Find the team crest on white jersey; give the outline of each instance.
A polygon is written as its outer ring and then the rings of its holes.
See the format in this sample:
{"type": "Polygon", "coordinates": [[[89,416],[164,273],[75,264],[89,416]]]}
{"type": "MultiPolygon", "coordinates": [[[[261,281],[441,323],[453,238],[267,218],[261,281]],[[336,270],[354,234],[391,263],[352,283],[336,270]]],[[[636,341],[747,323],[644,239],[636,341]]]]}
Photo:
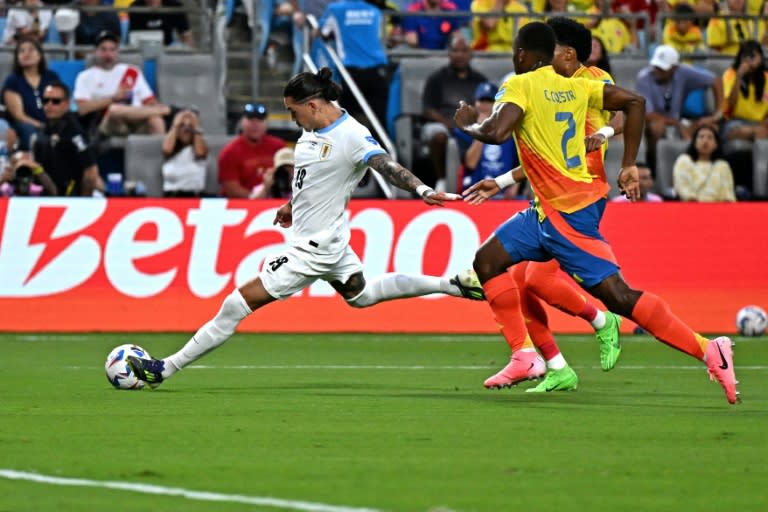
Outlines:
{"type": "Polygon", "coordinates": [[[327,160],[330,155],[332,147],[330,144],[324,143],[321,148],[320,151],[320,159],[323,160],[327,160]]]}

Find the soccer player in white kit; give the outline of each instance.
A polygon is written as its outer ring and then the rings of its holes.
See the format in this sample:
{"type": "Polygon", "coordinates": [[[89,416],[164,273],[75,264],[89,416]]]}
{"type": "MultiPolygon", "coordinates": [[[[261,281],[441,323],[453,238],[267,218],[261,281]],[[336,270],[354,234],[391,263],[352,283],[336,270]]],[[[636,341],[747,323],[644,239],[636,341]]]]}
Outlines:
{"type": "Polygon", "coordinates": [[[284,228],[293,227],[293,238],[287,250],[268,259],[259,275],[226,297],[217,315],[203,326],[179,351],[161,360],[128,357],[128,362],[137,377],[154,387],[178,371],[225,342],[244,318],[257,309],[276,300],[284,300],[320,279],[327,281],[352,307],[367,307],[387,300],[439,293],[483,301],[482,289],[473,272],[463,272],[454,278],[390,273],[366,282],[361,261],[349,246],[350,231],[345,212],[350,196],[370,166],[395,186],[416,193],[429,205],[442,206],[444,201],[457,200],[462,196],[437,192],[425,185],[407,169],[393,160],[381,147],[366,128],[335,103],[342,91],[341,86],[332,81],[330,68],[323,68],[317,73],[300,73],[291,78],[284,90],[284,102],[293,120],[304,130],[295,147],[295,167],[291,200],[278,209],[274,222],[284,228]]]}

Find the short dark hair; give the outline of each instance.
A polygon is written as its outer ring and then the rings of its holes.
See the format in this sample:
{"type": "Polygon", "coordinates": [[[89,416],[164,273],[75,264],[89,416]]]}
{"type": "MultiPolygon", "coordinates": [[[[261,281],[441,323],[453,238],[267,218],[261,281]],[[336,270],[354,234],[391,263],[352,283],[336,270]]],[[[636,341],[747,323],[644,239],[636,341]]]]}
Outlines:
{"type": "MultiPolygon", "coordinates": [[[[681,4],[677,4],[675,7],[673,12],[676,14],[694,14],[695,10],[690,5],[683,3],[681,4]]],[[[680,19],[679,18],[674,21],[679,21],[680,19]]]]}
{"type": "Polygon", "coordinates": [[[299,73],[293,76],[286,85],[283,92],[283,97],[290,97],[297,102],[301,102],[309,99],[313,97],[322,98],[329,102],[337,100],[341,96],[342,90],[342,86],[332,80],[332,73],[329,67],[323,67],[317,73],[305,72],[299,73]]]}
{"type": "Polygon", "coordinates": [[[52,80],[46,87],[46,88],[50,87],[60,89],[64,94],[64,99],[69,100],[71,96],[69,88],[65,83],[59,80],[52,80]]]}
{"type": "Polygon", "coordinates": [[[570,47],[574,49],[576,53],[578,61],[582,63],[586,62],[591,54],[592,34],[584,25],[572,19],[560,16],[551,18],[546,22],[554,31],[556,38],[557,44],[570,47]]]}
{"type": "Polygon", "coordinates": [[[519,47],[524,50],[538,54],[545,58],[548,62],[553,58],[556,41],[556,37],[552,28],[545,23],[539,22],[530,22],[522,27],[518,32],[517,39],[519,47]]]}

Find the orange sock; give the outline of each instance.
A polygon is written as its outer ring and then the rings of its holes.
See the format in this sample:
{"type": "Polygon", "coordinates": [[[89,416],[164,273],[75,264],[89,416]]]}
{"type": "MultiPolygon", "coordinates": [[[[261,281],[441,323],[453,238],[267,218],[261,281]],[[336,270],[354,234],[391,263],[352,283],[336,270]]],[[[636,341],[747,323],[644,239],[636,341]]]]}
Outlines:
{"type": "Polygon", "coordinates": [[[527,330],[534,345],[541,353],[545,360],[549,360],[561,353],[553,335],[548,326],[548,319],[546,311],[543,306],[541,300],[525,288],[520,289],[521,301],[521,307],[527,330]]]}
{"type": "Polygon", "coordinates": [[[528,266],[525,278],[526,285],[539,297],[549,304],[573,316],[578,316],[592,322],[598,310],[594,306],[588,303],[586,297],[580,293],[577,289],[557,274],[560,265],[553,259],[549,262],[531,262],[528,266]]]}
{"type": "Polygon", "coordinates": [[[493,312],[501,332],[513,352],[525,348],[534,348],[526,330],[521,308],[520,299],[517,286],[514,279],[509,273],[505,272],[487,281],[483,286],[486,298],[493,312]]]}
{"type": "Polygon", "coordinates": [[[702,360],[709,340],[695,332],[676,316],[672,312],[668,304],[661,298],[649,292],[643,292],[635,306],[632,312],[632,320],[655,337],[660,341],[680,351],[702,360]]]}

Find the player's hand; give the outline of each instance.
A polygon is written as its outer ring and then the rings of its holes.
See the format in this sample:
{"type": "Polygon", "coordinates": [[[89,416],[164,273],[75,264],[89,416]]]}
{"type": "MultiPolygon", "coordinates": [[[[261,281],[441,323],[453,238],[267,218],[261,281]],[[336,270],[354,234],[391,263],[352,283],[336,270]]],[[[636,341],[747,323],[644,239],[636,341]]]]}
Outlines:
{"type": "Polygon", "coordinates": [[[477,205],[481,204],[501,191],[500,188],[494,179],[486,178],[474,184],[463,192],[464,200],[466,202],[473,205],[477,205]]]}
{"type": "Polygon", "coordinates": [[[600,150],[606,139],[604,135],[595,133],[585,137],[586,152],[590,152],[600,150]]]}
{"type": "Polygon", "coordinates": [[[289,228],[292,224],[292,204],[289,202],[284,205],[277,210],[273,225],[278,224],[283,228],[289,228]]]}
{"type": "Polygon", "coordinates": [[[428,191],[422,198],[425,203],[431,206],[437,206],[444,207],[444,202],[451,201],[456,201],[461,199],[461,196],[458,194],[442,192],[428,191]]]}
{"type": "Polygon", "coordinates": [[[636,165],[624,167],[619,172],[617,180],[620,192],[626,196],[630,201],[634,202],[640,200],[640,194],[639,173],[636,165]]]}
{"type": "Polygon", "coordinates": [[[463,128],[471,125],[477,122],[478,118],[478,113],[475,107],[468,105],[465,101],[460,101],[459,106],[454,115],[454,121],[458,127],[463,128]]]}

